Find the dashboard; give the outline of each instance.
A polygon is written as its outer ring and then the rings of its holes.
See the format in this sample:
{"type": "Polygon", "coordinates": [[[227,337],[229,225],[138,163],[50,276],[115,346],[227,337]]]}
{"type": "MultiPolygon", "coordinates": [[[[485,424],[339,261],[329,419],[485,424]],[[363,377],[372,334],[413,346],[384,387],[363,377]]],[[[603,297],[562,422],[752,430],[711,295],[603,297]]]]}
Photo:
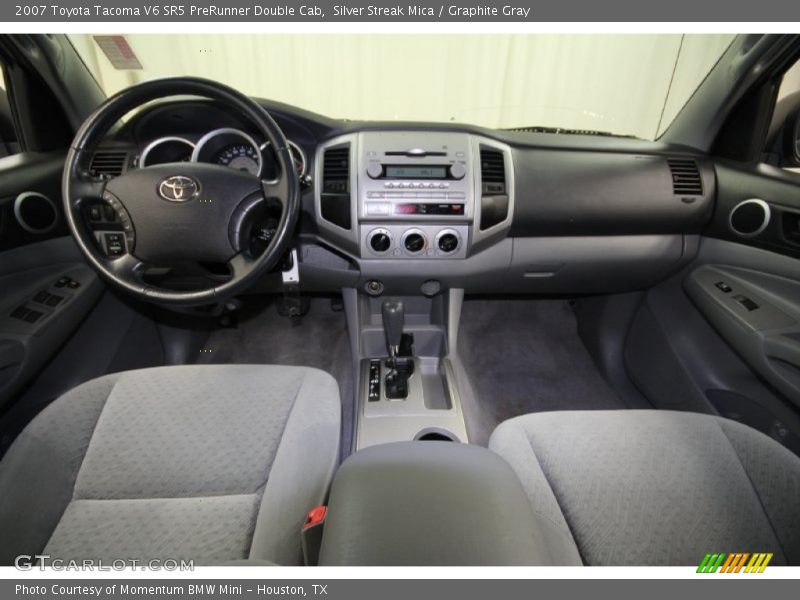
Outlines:
{"type": "MultiPolygon", "coordinates": [[[[332,119],[283,104],[259,100],[285,133],[301,187],[302,205],[296,240],[303,290],[333,292],[352,287],[371,295],[425,293],[454,286],[473,293],[528,293],[545,294],[622,292],[650,286],[689,262],[713,216],[716,191],[714,164],[706,157],[656,142],[583,135],[556,135],[526,131],[504,131],[452,124],[344,121],[332,119]]],[[[188,161],[213,163],[253,173],[266,180],[275,178],[277,165],[271,149],[240,116],[211,101],[188,99],[158,102],[133,115],[96,150],[92,169],[108,176],[157,164],[188,161]]],[[[279,278],[264,282],[265,289],[279,285],[279,278]]]]}

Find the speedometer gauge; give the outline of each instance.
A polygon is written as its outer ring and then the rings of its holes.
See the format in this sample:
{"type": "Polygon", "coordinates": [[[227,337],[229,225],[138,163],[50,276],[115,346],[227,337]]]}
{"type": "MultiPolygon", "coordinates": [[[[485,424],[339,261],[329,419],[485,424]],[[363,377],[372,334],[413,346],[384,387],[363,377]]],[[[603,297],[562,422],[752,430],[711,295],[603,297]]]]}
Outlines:
{"type": "Polygon", "coordinates": [[[255,176],[261,176],[263,163],[262,155],[254,139],[248,134],[240,130],[229,128],[222,128],[207,133],[197,142],[191,160],[195,162],[218,164],[246,172],[255,176]]]}
{"type": "Polygon", "coordinates": [[[248,172],[253,175],[258,175],[260,169],[258,151],[255,147],[247,143],[236,143],[227,146],[217,153],[214,162],[221,165],[248,172]]]}

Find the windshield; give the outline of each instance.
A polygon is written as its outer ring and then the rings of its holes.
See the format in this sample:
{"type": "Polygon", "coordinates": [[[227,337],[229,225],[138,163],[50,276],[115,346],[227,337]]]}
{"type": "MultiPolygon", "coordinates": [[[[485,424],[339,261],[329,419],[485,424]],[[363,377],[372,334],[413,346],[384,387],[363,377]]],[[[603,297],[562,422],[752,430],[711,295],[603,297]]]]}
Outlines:
{"type": "Polygon", "coordinates": [[[157,77],[191,75],[216,79],[252,96],[279,101],[334,118],[358,120],[394,120],[468,123],[491,128],[543,127],[598,131],[647,139],[656,139],[668,126],[731,42],[733,35],[234,35],[140,35],[110,36],[70,35],[73,43],[107,95],[138,82],[157,77]]]}

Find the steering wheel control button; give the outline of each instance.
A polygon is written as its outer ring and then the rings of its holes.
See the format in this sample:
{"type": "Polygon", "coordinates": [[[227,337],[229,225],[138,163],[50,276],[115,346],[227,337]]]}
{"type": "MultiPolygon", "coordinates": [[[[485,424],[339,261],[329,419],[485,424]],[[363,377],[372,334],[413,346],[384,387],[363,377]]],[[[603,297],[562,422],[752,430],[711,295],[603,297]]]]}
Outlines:
{"type": "Polygon", "coordinates": [[[159,195],[165,200],[172,202],[184,202],[189,201],[200,194],[200,185],[198,181],[191,177],[180,175],[174,175],[164,179],[159,183],[158,190],[159,195]]]}
{"type": "Polygon", "coordinates": [[[118,257],[125,254],[125,245],[122,233],[104,233],[104,239],[106,254],[110,257],[118,257]]]}

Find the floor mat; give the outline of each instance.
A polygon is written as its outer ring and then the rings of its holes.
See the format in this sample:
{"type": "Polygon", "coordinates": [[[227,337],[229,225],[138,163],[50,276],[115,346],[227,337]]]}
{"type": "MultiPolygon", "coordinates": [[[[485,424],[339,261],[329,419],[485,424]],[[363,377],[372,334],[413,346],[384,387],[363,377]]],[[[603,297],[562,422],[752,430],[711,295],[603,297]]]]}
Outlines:
{"type": "Polygon", "coordinates": [[[333,375],[339,383],[342,402],[342,447],[349,450],[352,437],[353,407],[353,375],[344,311],[332,311],[330,298],[313,298],[308,314],[296,321],[279,315],[276,306],[270,298],[250,298],[240,312],[237,328],[218,328],[210,336],[198,360],[198,364],[269,364],[307,366],[321,369],[333,375]]]}
{"type": "Polygon", "coordinates": [[[497,423],[522,414],[558,410],[613,409],[626,408],[623,402],[600,375],[578,335],[576,321],[572,310],[564,300],[468,300],[464,302],[459,333],[459,355],[474,392],[474,406],[463,406],[472,442],[484,445],[497,423]]]}

